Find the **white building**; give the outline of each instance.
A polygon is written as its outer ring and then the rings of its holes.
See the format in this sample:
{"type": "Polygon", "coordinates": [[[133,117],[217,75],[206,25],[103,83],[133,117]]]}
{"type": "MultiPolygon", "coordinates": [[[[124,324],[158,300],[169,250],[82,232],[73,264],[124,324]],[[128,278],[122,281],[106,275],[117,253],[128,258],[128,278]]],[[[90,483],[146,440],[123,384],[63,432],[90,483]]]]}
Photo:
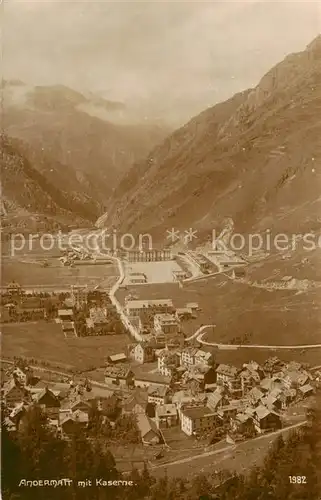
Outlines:
{"type": "Polygon", "coordinates": [[[156,313],[170,313],[173,309],[173,304],[172,299],[159,299],[155,300],[127,300],[125,308],[127,316],[137,316],[148,310],[152,311],[156,313]]]}
{"type": "Polygon", "coordinates": [[[211,412],[208,408],[204,407],[189,407],[181,409],[181,428],[183,432],[189,436],[199,433],[211,431],[215,426],[217,421],[217,417],[215,412],[211,412]]]}

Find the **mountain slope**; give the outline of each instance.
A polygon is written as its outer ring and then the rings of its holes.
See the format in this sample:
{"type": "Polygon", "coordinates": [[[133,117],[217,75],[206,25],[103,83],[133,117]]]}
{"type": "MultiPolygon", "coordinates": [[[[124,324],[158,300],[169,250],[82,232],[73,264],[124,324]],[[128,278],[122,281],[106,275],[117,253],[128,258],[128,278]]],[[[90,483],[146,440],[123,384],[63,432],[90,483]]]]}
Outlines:
{"type": "Polygon", "coordinates": [[[264,76],[256,88],[237,95],[228,101],[207,110],[177,131],[151,153],[145,161],[135,165],[120,184],[107,204],[107,213],[96,222],[100,226],[115,226],[121,230],[137,232],[148,231],[160,238],[165,238],[167,228],[174,226],[182,229],[193,227],[205,236],[211,229],[219,227],[227,216],[233,219],[237,231],[263,230],[272,227],[279,231],[296,232],[320,229],[321,144],[321,36],[318,36],[303,52],[289,56],[264,76]]]}
{"type": "MultiPolygon", "coordinates": [[[[36,169],[28,154],[25,147],[20,141],[10,139],[2,134],[1,139],[1,158],[0,163],[2,178],[2,228],[6,231],[12,232],[16,230],[49,230],[72,225],[89,225],[94,221],[97,210],[96,204],[90,199],[77,191],[77,180],[74,179],[74,191],[70,190],[67,192],[58,188],[36,169]]],[[[64,173],[68,170],[66,166],[57,163],[53,164],[46,162],[46,167],[52,170],[57,169],[64,173]]],[[[36,157],[33,152],[32,160],[39,163],[45,159],[36,157]]]]}
{"type": "MultiPolygon", "coordinates": [[[[45,154],[48,161],[52,163],[57,162],[69,167],[69,172],[73,172],[68,181],[68,172],[51,174],[43,162],[40,166],[42,175],[48,176],[49,181],[60,185],[60,189],[68,189],[65,183],[73,185],[75,175],[84,194],[96,200],[97,204],[103,205],[115,186],[134,161],[144,157],[153,146],[162,139],[167,132],[163,128],[152,123],[139,123],[135,125],[126,125],[126,115],[122,124],[113,123],[114,112],[121,110],[126,114],[125,106],[120,103],[114,103],[91,95],[86,96],[66,87],[59,85],[52,87],[29,87],[21,82],[4,82],[3,91],[4,110],[2,125],[6,135],[24,141],[25,145],[38,156],[45,154]],[[98,111],[102,111],[109,121],[98,118],[98,111]]],[[[102,213],[102,208],[96,214],[102,213]]],[[[34,164],[38,169],[38,162],[34,164]]]]}

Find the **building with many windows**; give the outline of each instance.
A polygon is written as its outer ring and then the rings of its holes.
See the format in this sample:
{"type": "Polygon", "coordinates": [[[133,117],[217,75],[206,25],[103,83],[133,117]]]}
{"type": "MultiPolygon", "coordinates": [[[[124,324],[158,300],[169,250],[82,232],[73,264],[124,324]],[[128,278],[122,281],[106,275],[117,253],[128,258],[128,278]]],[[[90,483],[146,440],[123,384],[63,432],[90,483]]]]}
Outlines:
{"type": "Polygon", "coordinates": [[[138,316],[143,313],[147,311],[158,313],[168,313],[172,312],[174,308],[173,305],[172,299],[157,299],[155,300],[126,300],[125,308],[127,316],[138,316]]]}
{"type": "Polygon", "coordinates": [[[161,314],[156,314],[154,318],[154,327],[156,332],[162,333],[166,335],[170,334],[174,334],[178,333],[179,329],[179,323],[178,319],[174,315],[167,313],[163,313],[161,314]]]}
{"type": "Polygon", "coordinates": [[[186,407],[181,410],[181,428],[183,432],[189,436],[196,434],[199,432],[209,431],[213,429],[217,422],[217,417],[216,412],[213,412],[209,409],[203,406],[201,407],[195,406],[193,407],[186,407]]]}
{"type": "Polygon", "coordinates": [[[126,252],[125,257],[129,262],[148,262],[165,261],[172,260],[172,253],[170,249],[141,249],[141,250],[138,249],[134,250],[130,250],[126,252]]]}

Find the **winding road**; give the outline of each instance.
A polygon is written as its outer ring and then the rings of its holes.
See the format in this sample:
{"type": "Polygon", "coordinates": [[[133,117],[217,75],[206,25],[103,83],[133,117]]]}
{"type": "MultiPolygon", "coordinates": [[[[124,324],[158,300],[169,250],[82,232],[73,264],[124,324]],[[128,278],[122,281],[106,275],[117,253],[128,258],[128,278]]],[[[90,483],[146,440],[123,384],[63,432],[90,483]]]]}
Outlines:
{"type": "Polygon", "coordinates": [[[321,344],[314,344],[292,345],[273,345],[251,344],[226,344],[203,341],[203,337],[206,333],[205,329],[213,328],[217,325],[203,325],[191,336],[185,339],[186,341],[190,341],[196,338],[198,342],[204,345],[208,346],[212,346],[222,350],[228,350],[242,348],[270,349],[271,350],[279,349],[290,350],[295,350],[310,349],[321,348],[321,344]]]}

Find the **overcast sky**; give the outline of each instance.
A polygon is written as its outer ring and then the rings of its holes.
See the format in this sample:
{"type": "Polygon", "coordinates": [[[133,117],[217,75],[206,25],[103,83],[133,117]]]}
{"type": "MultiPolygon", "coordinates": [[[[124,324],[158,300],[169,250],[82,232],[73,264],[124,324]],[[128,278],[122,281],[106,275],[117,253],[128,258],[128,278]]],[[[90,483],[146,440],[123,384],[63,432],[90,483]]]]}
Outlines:
{"type": "Polygon", "coordinates": [[[140,107],[148,113],[183,121],[207,107],[230,96],[237,91],[256,85],[261,76],[288,53],[302,50],[321,30],[320,2],[241,1],[207,2],[134,2],[45,0],[33,1],[4,0],[2,5],[4,22],[3,39],[3,64],[4,78],[18,78],[30,84],[64,84],[78,90],[88,90],[99,92],[107,98],[126,102],[140,107]]]}

